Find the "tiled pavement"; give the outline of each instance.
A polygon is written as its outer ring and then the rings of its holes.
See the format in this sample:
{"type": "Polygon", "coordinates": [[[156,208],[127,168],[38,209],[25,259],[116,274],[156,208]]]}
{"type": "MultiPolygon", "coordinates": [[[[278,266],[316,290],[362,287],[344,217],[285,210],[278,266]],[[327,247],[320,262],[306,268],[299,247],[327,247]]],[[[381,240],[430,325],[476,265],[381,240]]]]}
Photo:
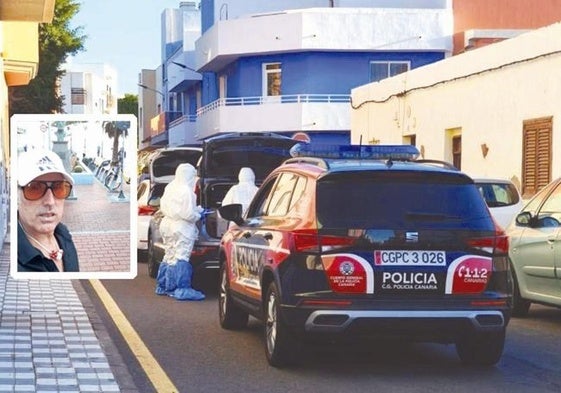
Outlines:
{"type": "MultiPolygon", "coordinates": [[[[13,279],[8,273],[10,264],[9,243],[5,243],[0,254],[0,392],[135,392],[134,383],[84,291],[79,280],[53,280],[13,279]]],[[[117,195],[109,195],[100,183],[95,180],[93,185],[78,185],[75,190],[76,200],[66,202],[64,222],[68,225],[78,249],[81,271],[128,271],[130,262],[129,229],[129,203],[111,201],[117,195]]]]}
{"type": "Polygon", "coordinates": [[[74,286],[81,284],[66,280],[34,280],[14,279],[8,275],[9,265],[9,244],[5,244],[0,255],[0,392],[122,392],[100,343],[99,332],[93,330],[92,324],[74,286]]]}
{"type": "Polygon", "coordinates": [[[130,272],[130,206],[129,202],[130,191],[128,185],[124,185],[124,198],[119,199],[119,193],[109,193],[105,187],[95,178],[93,184],[74,185],[73,195],[76,199],[66,200],[63,221],[68,227],[71,233],[78,252],[81,272],[130,272]]]}

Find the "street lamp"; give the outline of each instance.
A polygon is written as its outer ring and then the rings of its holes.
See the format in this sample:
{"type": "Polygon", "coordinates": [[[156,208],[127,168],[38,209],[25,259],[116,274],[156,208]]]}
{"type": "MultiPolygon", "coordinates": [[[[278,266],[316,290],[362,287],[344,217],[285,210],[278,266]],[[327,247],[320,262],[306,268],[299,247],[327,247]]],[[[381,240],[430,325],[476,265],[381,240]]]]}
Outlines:
{"type": "Polygon", "coordinates": [[[186,69],[194,72],[198,74],[200,74],[199,72],[192,68],[185,65],[184,64],[173,61],[170,62],[184,69],[186,69]]]}
{"type": "Polygon", "coordinates": [[[152,88],[143,84],[140,84],[139,82],[138,86],[144,89],[155,92],[159,94],[163,97],[165,98],[165,94],[162,92],[158,90],[152,88]]]}

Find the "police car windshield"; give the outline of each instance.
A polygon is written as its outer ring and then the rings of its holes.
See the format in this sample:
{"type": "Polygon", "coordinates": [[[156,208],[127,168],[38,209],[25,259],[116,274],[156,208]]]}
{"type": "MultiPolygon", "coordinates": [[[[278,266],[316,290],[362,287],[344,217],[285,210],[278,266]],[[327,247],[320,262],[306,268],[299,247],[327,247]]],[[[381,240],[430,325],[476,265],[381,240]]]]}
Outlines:
{"type": "Polygon", "coordinates": [[[474,185],[463,181],[451,182],[449,178],[443,181],[440,175],[433,176],[421,173],[410,176],[396,176],[394,171],[391,176],[374,174],[329,177],[319,182],[317,188],[317,217],[321,228],[352,228],[356,229],[387,228],[409,230],[413,228],[440,229],[462,228],[468,226],[488,230],[492,224],[485,202],[474,185]]]}

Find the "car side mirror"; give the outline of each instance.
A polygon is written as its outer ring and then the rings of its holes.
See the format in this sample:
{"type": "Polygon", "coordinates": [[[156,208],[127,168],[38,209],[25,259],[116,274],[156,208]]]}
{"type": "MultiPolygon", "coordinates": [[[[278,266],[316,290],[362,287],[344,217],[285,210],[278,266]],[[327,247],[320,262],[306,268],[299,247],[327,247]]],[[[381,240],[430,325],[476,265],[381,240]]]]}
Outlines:
{"type": "Polygon", "coordinates": [[[517,224],[521,226],[531,226],[533,220],[531,219],[533,218],[531,213],[529,212],[523,212],[519,214],[518,214],[515,219],[516,223],[517,224]]]}
{"type": "Polygon", "coordinates": [[[230,205],[225,205],[218,208],[219,213],[221,217],[227,220],[232,221],[238,225],[241,225],[244,221],[243,217],[242,204],[228,204],[230,205]]]}

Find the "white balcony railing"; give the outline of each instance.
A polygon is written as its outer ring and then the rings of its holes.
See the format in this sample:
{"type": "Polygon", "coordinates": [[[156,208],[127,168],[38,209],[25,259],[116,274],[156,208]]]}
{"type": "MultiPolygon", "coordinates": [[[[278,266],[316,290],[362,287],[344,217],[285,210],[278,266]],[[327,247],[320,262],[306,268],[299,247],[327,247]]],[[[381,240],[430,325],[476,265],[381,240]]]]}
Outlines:
{"type": "Polygon", "coordinates": [[[309,103],[346,103],[350,102],[350,95],[336,94],[306,94],[302,95],[292,95],[270,96],[242,97],[221,98],[213,102],[202,107],[197,110],[197,116],[203,115],[224,106],[237,106],[260,105],[286,103],[286,104],[309,103]]]}
{"type": "Polygon", "coordinates": [[[196,115],[182,115],[182,116],[174,120],[169,124],[169,128],[175,127],[180,125],[183,123],[194,123],[198,120],[196,115]]]}
{"type": "Polygon", "coordinates": [[[332,94],[304,94],[262,97],[236,97],[219,99],[197,110],[197,139],[201,140],[223,132],[273,132],[326,131],[350,131],[350,95],[332,94]]]}

